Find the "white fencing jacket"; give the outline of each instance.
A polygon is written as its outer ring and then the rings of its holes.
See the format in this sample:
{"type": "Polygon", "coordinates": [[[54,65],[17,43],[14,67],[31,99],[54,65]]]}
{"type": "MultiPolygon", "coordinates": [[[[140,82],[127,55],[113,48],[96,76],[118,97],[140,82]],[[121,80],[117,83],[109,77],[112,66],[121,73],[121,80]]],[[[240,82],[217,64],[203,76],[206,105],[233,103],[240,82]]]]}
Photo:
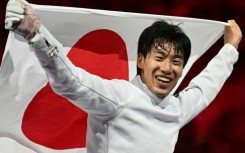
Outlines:
{"type": "Polygon", "coordinates": [[[35,48],[35,53],[46,73],[53,90],[58,94],[67,98],[74,104],[88,113],[87,146],[87,153],[173,153],[180,128],[192,119],[210,104],[222,87],[224,83],[232,72],[234,63],[238,60],[238,52],[232,45],[226,44],[219,52],[209,63],[205,69],[197,76],[192,80],[186,89],[182,91],[177,95],[170,95],[162,99],[157,97],[149,91],[145,84],[141,80],[137,75],[131,82],[123,80],[107,80],[91,74],[80,68],[74,66],[62,52],[61,47],[57,57],[48,57],[45,51],[35,48]]]}

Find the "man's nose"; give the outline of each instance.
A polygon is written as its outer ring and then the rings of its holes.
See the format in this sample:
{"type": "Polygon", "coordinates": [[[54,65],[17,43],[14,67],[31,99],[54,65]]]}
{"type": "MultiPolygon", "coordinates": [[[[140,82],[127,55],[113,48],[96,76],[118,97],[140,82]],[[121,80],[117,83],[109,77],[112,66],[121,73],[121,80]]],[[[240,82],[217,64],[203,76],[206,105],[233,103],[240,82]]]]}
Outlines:
{"type": "Polygon", "coordinates": [[[168,74],[170,74],[172,71],[172,63],[170,59],[166,58],[161,62],[160,67],[160,69],[163,73],[168,74]]]}

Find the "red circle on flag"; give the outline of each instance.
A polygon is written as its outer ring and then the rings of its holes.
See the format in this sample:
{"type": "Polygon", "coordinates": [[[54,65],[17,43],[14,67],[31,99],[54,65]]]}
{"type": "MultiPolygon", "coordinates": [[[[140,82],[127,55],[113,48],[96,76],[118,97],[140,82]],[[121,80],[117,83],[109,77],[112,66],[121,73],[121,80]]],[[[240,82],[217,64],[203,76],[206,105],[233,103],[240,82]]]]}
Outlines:
{"type": "MultiPolygon", "coordinates": [[[[31,141],[49,148],[61,150],[64,149],[81,148],[86,147],[87,114],[82,110],[71,103],[66,99],[54,93],[49,84],[48,84],[37,93],[28,106],[24,114],[22,124],[22,130],[25,136],[31,141]]],[[[68,57],[72,62],[75,65],[82,68],[91,73],[107,79],[111,79],[115,78],[128,80],[128,60],[126,46],[122,38],[116,33],[110,30],[100,29],[101,30],[96,30],[86,34],[76,43],[68,53],[68,57]]]]}

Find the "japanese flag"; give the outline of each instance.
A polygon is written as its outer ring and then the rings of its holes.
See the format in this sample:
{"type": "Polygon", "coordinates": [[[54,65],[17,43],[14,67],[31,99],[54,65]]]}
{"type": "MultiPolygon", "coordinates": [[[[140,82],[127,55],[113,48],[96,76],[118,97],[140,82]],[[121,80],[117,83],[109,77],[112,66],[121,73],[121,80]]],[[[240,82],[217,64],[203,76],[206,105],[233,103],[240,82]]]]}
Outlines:
{"type": "MultiPolygon", "coordinates": [[[[162,19],[178,24],[186,33],[190,37],[192,44],[191,56],[184,70],[182,77],[174,90],[175,90],[194,62],[214,43],[218,40],[223,33],[223,30],[226,23],[214,21],[179,17],[131,13],[99,10],[64,7],[33,5],[40,16],[43,24],[51,33],[64,47],[65,52],[72,62],[76,65],[92,73],[108,79],[116,78],[130,80],[136,75],[137,44],[139,36],[143,30],[157,20],[162,19]]],[[[0,137],[0,153],[5,145],[1,144],[18,145],[28,148],[34,152],[42,153],[85,153],[86,149],[85,138],[86,140],[87,115],[84,111],[79,109],[68,101],[54,93],[49,86],[45,73],[39,64],[32,50],[26,41],[20,36],[10,32],[7,41],[0,71],[0,137]]]]}

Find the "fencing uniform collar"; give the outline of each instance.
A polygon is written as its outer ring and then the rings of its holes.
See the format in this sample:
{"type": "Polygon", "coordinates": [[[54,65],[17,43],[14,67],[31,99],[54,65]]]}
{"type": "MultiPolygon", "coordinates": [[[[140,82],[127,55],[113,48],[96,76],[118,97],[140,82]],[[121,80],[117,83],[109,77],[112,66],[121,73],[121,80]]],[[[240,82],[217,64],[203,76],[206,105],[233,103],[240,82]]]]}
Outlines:
{"type": "Polygon", "coordinates": [[[161,96],[161,98],[157,96],[149,90],[150,89],[146,86],[147,85],[143,83],[141,79],[140,75],[138,75],[130,82],[132,83],[140,89],[146,94],[150,97],[154,104],[155,103],[157,105],[158,105],[166,98],[162,98],[161,96]]]}

